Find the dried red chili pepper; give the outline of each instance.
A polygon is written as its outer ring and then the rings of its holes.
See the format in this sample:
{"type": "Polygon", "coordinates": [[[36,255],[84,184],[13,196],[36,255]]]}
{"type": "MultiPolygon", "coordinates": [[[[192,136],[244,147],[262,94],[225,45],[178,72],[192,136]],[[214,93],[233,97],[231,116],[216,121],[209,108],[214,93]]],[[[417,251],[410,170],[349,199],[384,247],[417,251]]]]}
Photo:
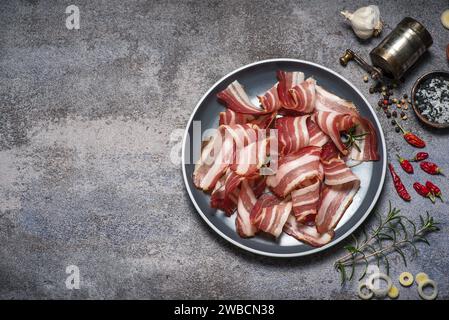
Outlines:
{"type": "Polygon", "coordinates": [[[407,159],[400,157],[402,156],[397,155],[398,159],[399,162],[404,171],[410,174],[413,174],[414,172],[413,166],[411,164],[407,159]]]}
{"type": "Polygon", "coordinates": [[[414,182],[413,186],[417,193],[424,197],[429,198],[434,204],[435,200],[435,199],[431,191],[425,186],[418,182],[414,182]]]}
{"type": "Polygon", "coordinates": [[[411,197],[407,190],[403,184],[400,178],[395,171],[393,166],[390,162],[389,165],[389,170],[392,176],[394,185],[396,190],[398,194],[402,199],[406,201],[410,201],[411,199],[411,197]]]}
{"type": "Polygon", "coordinates": [[[420,163],[420,165],[421,169],[426,172],[433,175],[442,174],[442,169],[440,168],[434,163],[426,161],[424,161],[420,163]]]}
{"type": "Polygon", "coordinates": [[[404,139],[410,144],[418,148],[424,148],[426,145],[425,141],[420,138],[416,135],[410,132],[411,131],[406,131],[396,122],[397,125],[401,130],[403,134],[404,139]]]}
{"type": "Polygon", "coordinates": [[[435,196],[439,198],[440,198],[441,201],[444,201],[442,197],[442,194],[440,188],[431,182],[430,181],[426,181],[426,186],[433,194],[435,196]]]}
{"type": "Polygon", "coordinates": [[[412,161],[416,162],[421,161],[427,159],[429,156],[429,154],[425,152],[418,152],[413,159],[409,160],[412,161]]]}

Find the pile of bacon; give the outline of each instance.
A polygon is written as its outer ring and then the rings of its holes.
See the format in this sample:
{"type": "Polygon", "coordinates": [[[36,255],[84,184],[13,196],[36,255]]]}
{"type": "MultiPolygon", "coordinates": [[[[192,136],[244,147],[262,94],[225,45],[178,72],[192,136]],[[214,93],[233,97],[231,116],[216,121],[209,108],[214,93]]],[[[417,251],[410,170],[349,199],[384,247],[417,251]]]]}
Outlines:
{"type": "Polygon", "coordinates": [[[331,241],[337,224],[352,201],[360,186],[359,179],[346,164],[349,159],[364,161],[378,160],[376,131],[370,121],[360,116],[352,102],[346,101],[318,86],[312,77],[305,80],[302,72],[277,71],[278,82],[262,96],[258,96],[260,107],[253,104],[241,84],[235,81],[217,96],[227,106],[226,111],[220,113],[219,126],[214,136],[203,146],[200,159],[196,164],[193,179],[196,187],[211,194],[210,201],[212,207],[222,210],[229,217],[236,211],[236,230],[241,237],[251,237],[262,231],[278,238],[283,231],[298,240],[313,246],[321,246],[331,241]],[[345,138],[350,130],[359,138],[356,146],[348,144],[345,138]]]}

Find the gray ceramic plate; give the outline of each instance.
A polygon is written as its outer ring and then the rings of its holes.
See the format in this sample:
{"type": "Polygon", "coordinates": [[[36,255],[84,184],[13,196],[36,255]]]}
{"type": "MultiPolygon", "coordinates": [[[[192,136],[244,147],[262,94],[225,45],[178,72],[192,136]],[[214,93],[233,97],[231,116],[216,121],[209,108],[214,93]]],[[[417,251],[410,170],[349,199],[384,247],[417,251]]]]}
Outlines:
{"type": "Polygon", "coordinates": [[[228,74],[211,87],[196,106],[188,123],[183,142],[182,155],[182,167],[185,183],[190,197],[198,212],[211,228],[221,236],[237,246],[255,253],[269,256],[284,257],[289,257],[306,255],[321,251],[334,245],[350,235],[368,216],[379,197],[384,181],[386,169],[386,153],[385,140],[378,119],[367,100],[350,82],[335,72],[317,64],[305,61],[292,59],[272,59],[258,62],[245,66],[228,74]],[[218,92],[226,88],[232,81],[237,80],[244,86],[249,96],[255,99],[257,95],[261,95],[273,86],[276,81],[276,73],[279,69],[289,71],[301,71],[305,73],[306,77],[313,76],[319,85],[343,98],[354,102],[360,113],[374,124],[379,141],[380,160],[373,162],[365,162],[353,168],[353,172],[361,178],[361,187],[350,206],[336,228],[335,238],[328,244],[319,248],[314,248],[284,234],[276,240],[261,235],[248,239],[240,238],[235,230],[235,214],[229,218],[221,212],[211,208],[209,204],[209,196],[194,187],[192,177],[194,166],[192,159],[195,151],[198,155],[199,150],[195,150],[193,141],[194,131],[203,133],[210,128],[218,128],[218,113],[224,110],[223,105],[218,102],[216,96],[218,92]],[[194,121],[200,121],[202,129],[194,128],[194,121]]]}

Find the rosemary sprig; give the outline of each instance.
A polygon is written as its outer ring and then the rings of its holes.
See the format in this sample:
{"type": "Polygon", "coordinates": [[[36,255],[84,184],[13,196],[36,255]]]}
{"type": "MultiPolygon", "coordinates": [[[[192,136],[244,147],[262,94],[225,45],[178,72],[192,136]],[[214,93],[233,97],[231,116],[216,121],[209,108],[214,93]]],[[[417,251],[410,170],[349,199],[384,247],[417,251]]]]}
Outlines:
{"type": "Polygon", "coordinates": [[[363,140],[365,136],[369,134],[368,132],[363,133],[359,134],[356,134],[356,131],[357,125],[355,125],[349,129],[344,135],[345,140],[345,144],[348,149],[354,146],[360,153],[361,151],[360,147],[357,142],[363,140]]]}
{"type": "Polygon", "coordinates": [[[400,255],[406,267],[407,261],[404,248],[408,246],[413,248],[413,254],[417,255],[418,251],[416,245],[417,242],[423,242],[430,245],[426,237],[427,233],[438,231],[438,223],[427,213],[425,217],[420,216],[420,223],[419,227],[412,221],[408,218],[400,214],[400,210],[392,207],[390,202],[387,216],[383,218],[376,213],[379,218],[379,225],[371,231],[369,236],[362,228],[363,236],[363,240],[359,240],[353,234],[354,244],[345,246],[348,253],[336,261],[334,265],[336,269],[340,274],[342,283],[352,279],[355,274],[356,265],[363,264],[364,268],[359,278],[359,281],[365,277],[370,260],[376,259],[379,268],[383,260],[387,274],[389,273],[389,261],[387,255],[394,252],[400,255]]]}

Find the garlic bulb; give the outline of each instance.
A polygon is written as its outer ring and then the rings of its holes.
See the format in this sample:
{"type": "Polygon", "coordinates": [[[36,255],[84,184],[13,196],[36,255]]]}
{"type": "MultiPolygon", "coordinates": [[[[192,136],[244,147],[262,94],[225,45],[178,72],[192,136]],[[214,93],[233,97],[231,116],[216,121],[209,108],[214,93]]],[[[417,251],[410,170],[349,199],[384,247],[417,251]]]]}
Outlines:
{"type": "Polygon", "coordinates": [[[357,36],[362,39],[367,39],[373,36],[378,36],[383,28],[383,24],[380,18],[380,13],[379,8],[375,5],[368,5],[370,6],[360,8],[353,13],[346,11],[342,11],[341,14],[347,19],[351,22],[352,28],[357,36]]]}

